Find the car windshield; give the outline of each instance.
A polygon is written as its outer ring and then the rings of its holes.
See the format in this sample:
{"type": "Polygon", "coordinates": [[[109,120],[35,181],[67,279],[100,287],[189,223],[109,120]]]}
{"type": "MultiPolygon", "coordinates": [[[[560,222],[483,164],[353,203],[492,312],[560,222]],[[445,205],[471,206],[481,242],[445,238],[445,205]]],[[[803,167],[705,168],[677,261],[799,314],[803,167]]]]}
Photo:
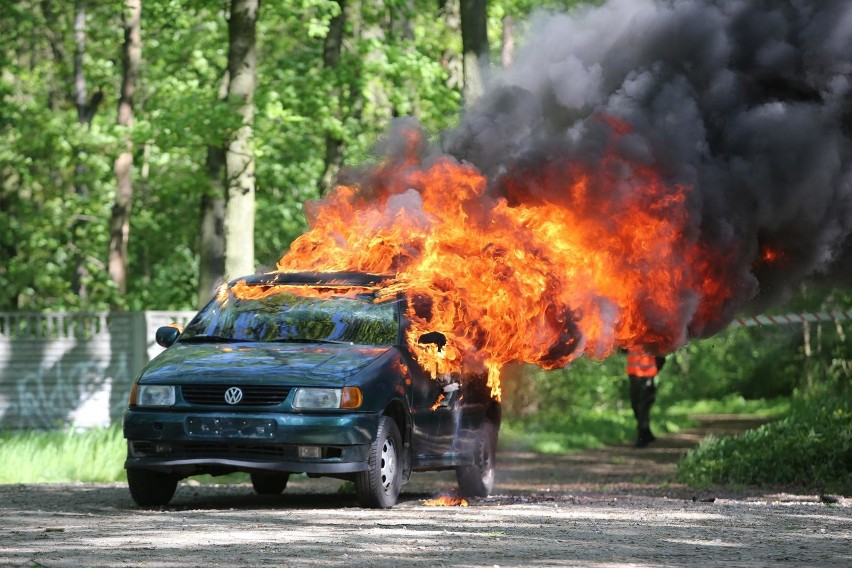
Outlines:
{"type": "Polygon", "coordinates": [[[364,345],[392,345],[397,343],[399,326],[396,301],[376,303],[372,293],[354,293],[350,288],[338,294],[333,290],[301,286],[241,286],[221,294],[196,315],[181,335],[180,342],[207,341],[302,342],[343,342],[364,345]]]}

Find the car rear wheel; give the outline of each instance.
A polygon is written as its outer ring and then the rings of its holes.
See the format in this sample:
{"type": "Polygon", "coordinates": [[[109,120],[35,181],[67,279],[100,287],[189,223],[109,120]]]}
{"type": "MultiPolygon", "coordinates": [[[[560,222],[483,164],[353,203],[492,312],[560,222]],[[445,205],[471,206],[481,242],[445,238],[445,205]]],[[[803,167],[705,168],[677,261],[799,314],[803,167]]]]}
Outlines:
{"type": "Polygon", "coordinates": [[[369,466],[368,471],[358,472],[355,476],[356,493],[359,503],[363,507],[376,508],[389,508],[396,504],[401,487],[402,477],[402,440],[396,423],[389,417],[383,416],[380,420],[376,439],[371,447],[368,460],[369,466]]]}
{"type": "Polygon", "coordinates": [[[493,489],[496,459],[497,433],[497,427],[491,422],[485,422],[477,434],[477,450],[476,463],[471,466],[464,466],[456,468],[456,474],[459,487],[459,492],[462,497],[487,497],[493,489]]]}
{"type": "Polygon", "coordinates": [[[276,495],[282,493],[286,486],[289,478],[289,474],[273,474],[251,473],[250,477],[253,488],[259,495],[276,495]]]}
{"type": "Polygon", "coordinates": [[[171,499],[175,493],[179,477],[171,474],[147,470],[135,469],[127,469],[128,484],[131,496],[136,503],[141,506],[159,506],[166,505],[171,499]]]}

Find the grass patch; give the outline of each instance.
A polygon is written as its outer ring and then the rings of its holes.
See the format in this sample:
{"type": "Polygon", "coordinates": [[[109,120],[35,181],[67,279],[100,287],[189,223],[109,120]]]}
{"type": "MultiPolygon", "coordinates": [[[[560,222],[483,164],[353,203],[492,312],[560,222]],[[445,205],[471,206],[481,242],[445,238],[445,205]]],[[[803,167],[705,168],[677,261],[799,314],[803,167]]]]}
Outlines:
{"type": "Polygon", "coordinates": [[[249,473],[239,472],[214,476],[208,474],[194,475],[186,479],[192,479],[203,485],[226,485],[247,484],[251,482],[249,473]]]}
{"type": "MultiPolygon", "coordinates": [[[[507,450],[524,451],[532,451],[547,454],[564,454],[632,441],[636,435],[636,423],[631,411],[610,409],[594,409],[584,413],[556,415],[540,415],[521,420],[515,419],[504,419],[500,431],[500,447],[507,450]]],[[[670,417],[666,416],[652,422],[652,428],[659,433],[674,432],[695,424],[686,414],[670,417]]]]}
{"type": "MultiPolygon", "coordinates": [[[[552,412],[542,413],[522,419],[504,418],[500,433],[500,447],[507,450],[530,451],[548,454],[563,454],[634,441],[636,434],[636,424],[631,410],[604,407],[589,410],[559,413],[552,412]]],[[[690,416],[696,414],[745,414],[766,417],[779,417],[789,411],[790,404],[787,399],[757,400],[746,400],[739,396],[731,396],[718,400],[682,401],[667,406],[658,404],[652,411],[652,429],[656,434],[676,433],[683,429],[696,426],[697,422],[690,416]]]]}
{"type": "Polygon", "coordinates": [[[82,431],[17,431],[0,433],[0,484],[21,483],[113,482],[127,480],[123,466],[126,453],[126,444],[119,424],[108,428],[99,428],[82,431]]]}
{"type": "MultiPolygon", "coordinates": [[[[27,483],[119,482],[126,481],[124,462],[126,455],[126,442],[123,436],[121,426],[117,424],[108,428],[96,428],[78,431],[73,430],[59,431],[8,431],[0,433],[0,484],[27,483]]],[[[245,472],[219,476],[199,475],[190,477],[203,485],[250,483],[249,475],[245,472]]]]}
{"type": "Polygon", "coordinates": [[[817,399],[798,400],[792,407],[789,416],[734,437],[709,438],[687,454],[678,464],[677,475],[679,480],[694,486],[702,487],[717,485],[788,486],[821,491],[825,490],[852,494],[852,402],[846,397],[830,396],[817,399]]]}
{"type": "Polygon", "coordinates": [[[746,414],[766,418],[774,418],[781,417],[789,413],[791,405],[789,398],[762,399],[754,399],[748,400],[739,395],[730,395],[720,399],[689,401],[678,401],[666,407],[664,412],[668,416],[673,416],[699,414],[746,414]]]}

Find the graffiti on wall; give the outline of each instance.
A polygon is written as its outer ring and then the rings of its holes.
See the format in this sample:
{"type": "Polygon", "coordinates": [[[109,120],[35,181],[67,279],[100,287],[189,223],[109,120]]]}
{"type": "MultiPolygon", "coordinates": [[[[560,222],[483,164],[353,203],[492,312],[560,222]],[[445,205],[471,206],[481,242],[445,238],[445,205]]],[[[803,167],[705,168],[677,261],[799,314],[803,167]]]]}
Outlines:
{"type": "Polygon", "coordinates": [[[49,314],[0,313],[0,429],[49,429],[63,427],[85,428],[110,425],[120,420],[127,403],[132,381],[152,354],[151,344],[154,330],[148,321],[158,325],[161,320],[185,321],[192,313],[136,312],[135,313],[49,314]]]}
{"type": "Polygon", "coordinates": [[[126,397],[113,396],[114,385],[127,386],[122,391],[129,392],[129,379],[122,381],[121,377],[129,377],[126,354],[119,353],[112,361],[86,360],[59,361],[53,366],[40,368],[25,375],[15,382],[15,396],[8,400],[5,409],[0,405],[0,423],[7,427],[22,429],[26,428],[43,429],[69,426],[77,428],[108,427],[114,418],[120,415],[126,402],[126,397]]]}

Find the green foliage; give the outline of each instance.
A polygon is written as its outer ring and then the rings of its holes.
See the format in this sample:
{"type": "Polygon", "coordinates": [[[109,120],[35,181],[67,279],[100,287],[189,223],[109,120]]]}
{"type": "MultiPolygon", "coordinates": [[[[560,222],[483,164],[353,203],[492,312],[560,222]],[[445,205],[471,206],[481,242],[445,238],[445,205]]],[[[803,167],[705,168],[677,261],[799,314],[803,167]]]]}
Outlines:
{"type": "MultiPolygon", "coordinates": [[[[106,273],[108,224],[115,188],[113,168],[124,134],[115,125],[121,74],[120,2],[88,3],[84,69],[89,98],[99,90],[105,95],[89,126],[80,126],[74,102],[74,3],[54,3],[50,22],[39,2],[16,2],[0,22],[4,45],[0,52],[0,258],[1,310],[88,310],[116,305],[132,309],[186,308],[196,304],[200,197],[211,191],[206,168],[207,147],[223,145],[240,125],[219,92],[227,62],[227,3],[168,0],[151,0],[144,3],[142,29],[144,67],[136,98],[135,121],[130,133],[134,146],[134,199],[129,242],[130,269],[127,297],[119,298],[106,273]]],[[[461,85],[451,85],[442,57],[447,48],[461,41],[446,29],[433,3],[387,2],[349,11],[341,63],[333,69],[323,65],[324,38],[340,4],[331,0],[290,0],[262,5],[258,26],[259,65],[254,128],[257,194],[256,259],[261,268],[271,268],[306,226],[301,204],[315,196],[324,164],[327,133],[343,140],[347,164],[360,164],[394,115],[414,114],[433,132],[447,127],[458,113],[461,85]]]]}
{"type": "MultiPolygon", "coordinates": [[[[683,392],[694,392],[702,388],[711,397],[726,389],[744,393],[780,393],[792,396],[793,403],[786,418],[733,438],[710,439],[688,454],[678,466],[678,476],[685,482],[696,485],[725,484],[770,485],[789,485],[816,490],[834,488],[846,493],[852,490],[852,397],[850,391],[852,348],[846,338],[849,329],[845,321],[810,325],[807,342],[802,325],[755,328],[730,332],[721,344],[712,339],[690,348],[690,359],[679,362],[681,372],[685,365],[696,379],[686,378],[683,392]],[[716,343],[708,350],[707,342],[716,343]]],[[[811,285],[789,303],[786,309],[811,311],[848,309],[851,297],[847,291],[833,289],[830,293],[811,285]]]]}
{"type": "MultiPolygon", "coordinates": [[[[669,356],[667,365],[661,375],[659,397],[663,404],[673,403],[680,399],[694,400],[719,398],[735,393],[746,399],[769,398],[792,395],[796,390],[804,392],[816,387],[818,383],[828,388],[838,389],[852,378],[852,344],[845,338],[850,331],[849,322],[826,322],[809,325],[810,337],[806,345],[803,324],[794,324],[728,329],[708,339],[692,342],[669,356]]],[[[849,292],[839,289],[827,290],[808,287],[781,309],[785,312],[848,310],[851,306],[849,292]]]]}
{"type": "Polygon", "coordinates": [[[689,452],[678,465],[677,475],[680,480],[692,485],[705,486],[716,484],[757,485],[780,485],[819,490],[835,490],[847,494],[852,490],[852,400],[847,394],[800,399],[786,418],[746,432],[736,437],[707,439],[696,449],[689,452]]]}
{"type": "MultiPolygon", "coordinates": [[[[627,397],[623,356],[614,356],[602,362],[581,358],[567,368],[553,371],[545,371],[529,366],[508,369],[503,375],[504,420],[501,429],[501,446],[547,453],[561,453],[623,442],[635,436],[635,424],[627,397]]],[[[676,421],[654,423],[658,431],[678,429],[692,423],[683,415],[676,421]]]]}
{"type": "MultiPolygon", "coordinates": [[[[558,414],[540,415],[534,418],[518,419],[508,416],[503,421],[500,432],[500,448],[506,450],[531,451],[549,454],[560,454],[576,452],[581,450],[621,444],[635,437],[635,421],[629,411],[603,410],[595,410],[558,414]]],[[[667,426],[673,430],[693,424],[685,418],[680,424],[671,423],[667,426]]]]}
{"type": "Polygon", "coordinates": [[[567,368],[550,371],[545,371],[533,366],[507,368],[503,376],[505,406],[507,413],[523,417],[533,415],[560,415],[569,410],[578,409],[620,410],[626,408],[622,394],[626,394],[626,380],[623,357],[614,356],[604,361],[597,361],[586,358],[578,359],[567,368]]]}
{"type": "Polygon", "coordinates": [[[126,480],[123,464],[126,453],[126,443],[123,437],[120,424],[106,429],[100,428],[79,432],[74,430],[60,431],[29,431],[0,433],[0,483],[40,483],[81,481],[86,482],[110,482],[126,480]]]}

